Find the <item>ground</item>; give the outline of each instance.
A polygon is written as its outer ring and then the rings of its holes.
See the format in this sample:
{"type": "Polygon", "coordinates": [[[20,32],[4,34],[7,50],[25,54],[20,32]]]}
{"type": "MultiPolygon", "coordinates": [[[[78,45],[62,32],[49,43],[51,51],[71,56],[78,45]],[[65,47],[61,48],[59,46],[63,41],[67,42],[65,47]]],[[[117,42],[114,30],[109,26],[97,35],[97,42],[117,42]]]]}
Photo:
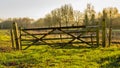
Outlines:
{"type": "Polygon", "coordinates": [[[47,46],[34,46],[26,50],[16,51],[12,50],[10,37],[9,30],[0,30],[0,68],[120,68],[120,48],[113,45],[110,47],[104,48],[100,47],[96,48],[85,48],[87,47],[82,48],[80,47],[66,46],[63,48],[59,48],[47,46]]]}

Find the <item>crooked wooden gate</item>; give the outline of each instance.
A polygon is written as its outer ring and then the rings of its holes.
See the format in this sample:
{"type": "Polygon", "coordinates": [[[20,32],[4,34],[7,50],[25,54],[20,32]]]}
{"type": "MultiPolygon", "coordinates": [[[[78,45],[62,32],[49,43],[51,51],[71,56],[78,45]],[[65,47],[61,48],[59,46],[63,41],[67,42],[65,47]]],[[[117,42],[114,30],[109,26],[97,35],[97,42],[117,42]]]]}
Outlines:
{"type": "Polygon", "coordinates": [[[16,48],[19,49],[26,49],[30,47],[30,46],[37,45],[51,45],[49,46],[59,45],[63,47],[64,46],[71,44],[78,44],[82,43],[82,45],[86,44],[90,46],[99,46],[99,26],[73,26],[63,27],[59,27],[43,28],[25,28],[27,29],[20,28],[18,32],[17,29],[18,29],[16,23],[14,23],[14,30],[12,30],[12,37],[14,38],[12,38],[15,42],[15,43],[13,42],[14,45],[12,46],[17,45],[16,48]],[[25,46],[24,48],[22,47],[25,46]]]}

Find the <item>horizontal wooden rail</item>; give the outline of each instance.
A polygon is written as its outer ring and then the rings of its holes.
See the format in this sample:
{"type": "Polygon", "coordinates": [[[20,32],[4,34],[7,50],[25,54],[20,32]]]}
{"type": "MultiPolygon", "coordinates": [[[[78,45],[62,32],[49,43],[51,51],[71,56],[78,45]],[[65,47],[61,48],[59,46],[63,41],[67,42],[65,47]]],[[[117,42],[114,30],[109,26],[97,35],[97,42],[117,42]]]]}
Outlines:
{"type": "MultiPolygon", "coordinates": [[[[67,39],[73,39],[71,38],[67,38],[69,37],[65,38],[43,38],[42,40],[55,40],[64,39],[62,40],[67,39]]],[[[78,38],[92,38],[90,37],[95,38],[96,38],[96,35],[91,35],[93,36],[82,36],[78,38]]],[[[35,41],[36,39],[25,39],[21,39],[21,41],[35,41]]],[[[38,40],[39,40],[41,39],[37,39],[38,40]]]]}
{"type": "Polygon", "coordinates": [[[22,31],[29,30],[45,30],[58,29],[63,29],[76,28],[86,28],[86,26],[69,26],[67,27],[52,27],[48,28],[50,27],[46,28],[30,28],[22,29],[22,31]]]}
{"type": "MultiPolygon", "coordinates": [[[[81,43],[85,44],[84,42],[72,42],[72,43],[62,42],[62,43],[48,43],[46,44],[46,43],[36,43],[34,45],[55,45],[55,44],[80,44],[81,43]]],[[[87,43],[91,44],[91,43],[93,43],[93,45],[96,45],[96,41],[93,41],[94,42],[88,41],[87,43]]],[[[27,46],[32,44],[22,44],[22,46],[27,46]]],[[[32,45],[33,45],[33,44],[32,45]]]]}
{"type": "Polygon", "coordinates": [[[110,42],[113,44],[120,44],[120,42],[115,42],[117,41],[113,42],[115,41],[110,42]]]}
{"type": "Polygon", "coordinates": [[[69,26],[67,27],[56,27],[44,28],[29,28],[21,29],[22,31],[29,30],[45,30],[58,29],[64,29],[77,28],[95,28],[99,26],[69,26]]]}
{"type": "MultiPolygon", "coordinates": [[[[69,30],[64,32],[67,32],[65,33],[60,31],[56,31],[49,34],[49,35],[52,34],[60,34],[73,33],[77,33],[75,34],[80,33],[86,32],[86,30],[69,30]]],[[[44,35],[48,33],[46,32],[42,32],[41,30],[41,33],[31,33],[28,35],[44,35]]],[[[87,31],[90,32],[95,32],[97,30],[89,30],[91,31],[87,31]]],[[[21,34],[21,36],[25,36],[29,34],[21,34]]]]}

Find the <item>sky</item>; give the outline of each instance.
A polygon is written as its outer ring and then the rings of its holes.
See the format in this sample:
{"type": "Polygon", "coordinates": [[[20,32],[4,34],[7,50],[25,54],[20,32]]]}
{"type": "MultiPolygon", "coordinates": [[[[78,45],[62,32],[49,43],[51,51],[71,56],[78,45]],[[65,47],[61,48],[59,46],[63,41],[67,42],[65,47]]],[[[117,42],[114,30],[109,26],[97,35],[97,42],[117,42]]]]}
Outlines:
{"type": "Polygon", "coordinates": [[[73,6],[74,10],[78,10],[82,12],[83,12],[86,7],[87,3],[89,3],[93,5],[95,10],[98,11],[96,12],[102,11],[103,8],[108,7],[117,7],[120,13],[120,0],[0,0],[0,18],[5,19],[5,18],[9,18],[12,17],[10,18],[18,17],[16,18],[21,17],[27,17],[35,19],[39,19],[40,18],[45,17],[46,14],[51,12],[53,9],[58,8],[65,4],[71,4],[73,6]]]}

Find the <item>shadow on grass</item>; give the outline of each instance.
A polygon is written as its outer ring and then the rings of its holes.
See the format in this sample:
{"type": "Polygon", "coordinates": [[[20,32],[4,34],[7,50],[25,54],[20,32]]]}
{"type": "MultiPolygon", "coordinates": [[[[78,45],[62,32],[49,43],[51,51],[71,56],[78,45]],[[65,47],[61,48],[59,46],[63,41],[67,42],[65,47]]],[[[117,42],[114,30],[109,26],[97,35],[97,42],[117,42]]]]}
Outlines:
{"type": "Polygon", "coordinates": [[[31,50],[35,52],[45,53],[46,52],[52,51],[52,52],[61,50],[62,51],[66,51],[70,50],[74,51],[75,50],[79,52],[79,53],[90,52],[92,50],[94,50],[98,48],[96,47],[91,47],[86,45],[82,46],[84,45],[76,45],[78,46],[74,45],[69,45],[61,46],[63,45],[58,45],[48,46],[50,45],[44,46],[44,45],[40,47],[42,48],[38,48],[38,47],[30,49],[31,50]]]}
{"type": "Polygon", "coordinates": [[[13,51],[13,48],[9,46],[0,46],[0,52],[9,52],[13,51]]]}
{"type": "Polygon", "coordinates": [[[50,47],[57,49],[77,49],[88,48],[86,49],[91,48],[97,48],[97,46],[92,46],[84,44],[79,45],[81,44],[55,44],[57,45],[53,45],[50,47]]]}
{"type": "Polygon", "coordinates": [[[101,68],[120,68],[120,55],[114,55],[116,56],[111,56],[99,59],[101,60],[97,62],[100,64],[101,64],[101,68]],[[106,60],[108,62],[109,63],[105,64],[106,60]]]}
{"type": "MultiPolygon", "coordinates": [[[[49,48],[56,49],[95,49],[99,47],[95,46],[94,47],[89,45],[84,45],[86,44],[81,45],[77,44],[79,45],[67,44],[57,44],[53,45],[45,45],[47,46],[43,45],[39,45],[45,49],[51,49],[49,48]]],[[[38,46],[34,46],[36,47],[29,50],[37,50],[35,49],[39,50],[39,47],[38,46]]]]}

